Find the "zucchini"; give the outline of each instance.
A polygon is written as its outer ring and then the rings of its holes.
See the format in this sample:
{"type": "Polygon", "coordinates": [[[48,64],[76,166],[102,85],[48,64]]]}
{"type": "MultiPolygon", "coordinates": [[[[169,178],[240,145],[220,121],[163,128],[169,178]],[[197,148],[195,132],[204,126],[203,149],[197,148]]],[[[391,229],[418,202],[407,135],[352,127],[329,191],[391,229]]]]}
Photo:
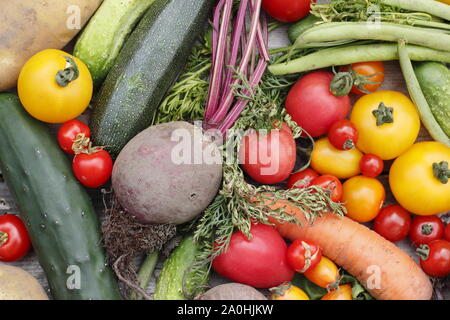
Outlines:
{"type": "Polygon", "coordinates": [[[299,36],[306,31],[311,28],[315,26],[315,23],[323,20],[311,14],[309,14],[309,15],[297,22],[291,25],[288,30],[288,37],[291,43],[294,44],[299,36]]]}
{"type": "Polygon", "coordinates": [[[45,124],[33,118],[25,111],[16,95],[3,92],[0,96],[0,168],[19,209],[22,218],[29,232],[33,246],[45,271],[53,298],[65,300],[72,299],[80,300],[89,299],[121,299],[118,286],[111,270],[107,265],[102,247],[98,219],[88,195],[73,175],[70,162],[58,145],[56,138],[51,135],[45,124]]]}
{"type": "Polygon", "coordinates": [[[115,158],[129,140],[150,125],[158,107],[164,96],[184,66],[195,42],[203,30],[214,2],[210,0],[155,0],[125,44],[100,90],[94,103],[91,121],[92,138],[96,145],[105,146],[115,158]]]}
{"type": "Polygon", "coordinates": [[[95,86],[99,86],[106,76],[125,41],[142,16],[155,0],[104,0],[100,7],[92,17],[75,44],[74,51],[74,55],[83,61],[88,67],[91,73],[95,86]]]}
{"type": "Polygon", "coordinates": [[[435,118],[439,125],[448,137],[450,138],[450,70],[443,64],[436,62],[423,62],[415,65],[414,70],[424,95],[435,118]]]}
{"type": "Polygon", "coordinates": [[[208,270],[207,266],[201,267],[197,270],[190,272],[187,271],[196,260],[196,257],[198,253],[198,246],[191,235],[185,237],[164,263],[156,284],[154,298],[154,300],[184,300],[196,296],[201,293],[202,293],[208,280],[208,270]],[[184,282],[184,288],[189,297],[185,297],[183,290],[183,279],[186,275],[184,282]]]}

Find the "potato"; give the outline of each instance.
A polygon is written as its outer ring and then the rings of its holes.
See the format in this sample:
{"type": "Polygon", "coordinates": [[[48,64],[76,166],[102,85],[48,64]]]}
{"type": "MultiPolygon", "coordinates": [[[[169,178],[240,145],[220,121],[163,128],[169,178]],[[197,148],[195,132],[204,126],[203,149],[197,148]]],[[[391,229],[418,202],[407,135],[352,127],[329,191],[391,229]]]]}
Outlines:
{"type": "Polygon", "coordinates": [[[0,264],[0,300],[48,300],[48,296],[37,280],[32,275],[20,268],[4,264],[0,264]]]}
{"type": "Polygon", "coordinates": [[[143,223],[164,224],[162,223],[181,224],[192,219],[203,211],[211,202],[217,193],[221,183],[222,175],[221,156],[217,146],[204,136],[199,128],[186,122],[172,122],[149,127],[132,139],[119,154],[114,165],[112,175],[112,185],[119,203],[130,213],[134,215],[143,223]],[[204,154],[209,154],[213,157],[204,158],[210,162],[200,160],[193,164],[194,151],[200,158],[204,154]],[[173,134],[180,134],[184,136],[178,140],[173,139],[173,134]],[[183,162],[180,156],[187,156],[183,162]],[[196,144],[199,148],[195,149],[196,144]]]}
{"type": "Polygon", "coordinates": [[[102,0],[15,0],[2,4],[0,12],[0,92],[15,86],[21,68],[28,59],[36,53],[47,48],[61,49],[76,35],[102,2],[102,0]]]}
{"type": "Polygon", "coordinates": [[[260,292],[256,289],[250,286],[238,283],[227,283],[212,288],[200,296],[195,299],[198,300],[267,300],[267,298],[260,292]]]}

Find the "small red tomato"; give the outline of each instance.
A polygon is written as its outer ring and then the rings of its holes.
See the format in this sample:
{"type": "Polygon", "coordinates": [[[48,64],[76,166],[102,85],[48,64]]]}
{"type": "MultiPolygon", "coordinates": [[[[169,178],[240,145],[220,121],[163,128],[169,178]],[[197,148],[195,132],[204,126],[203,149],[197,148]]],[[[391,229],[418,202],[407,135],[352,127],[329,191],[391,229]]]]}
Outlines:
{"type": "Polygon", "coordinates": [[[334,123],[330,128],[328,132],[328,137],[331,144],[336,148],[340,150],[349,150],[354,148],[358,140],[358,130],[351,121],[347,120],[339,120],[334,123]]]}
{"type": "Polygon", "coordinates": [[[269,15],[278,20],[284,22],[294,22],[299,20],[303,18],[309,14],[310,8],[311,0],[262,0],[262,5],[264,9],[269,15]]]}
{"type": "Polygon", "coordinates": [[[444,236],[444,230],[445,226],[440,218],[436,216],[415,216],[412,221],[411,227],[409,235],[411,241],[415,246],[419,246],[422,244],[427,244],[433,240],[442,239],[444,236]]]}
{"type": "Polygon", "coordinates": [[[73,144],[76,139],[78,135],[83,134],[85,138],[90,138],[90,130],[88,126],[82,122],[78,120],[70,120],[62,125],[58,131],[58,142],[62,150],[69,154],[74,154],[74,151],[72,149],[73,144]]]}
{"type": "Polygon", "coordinates": [[[288,247],[287,252],[287,260],[292,269],[294,269],[296,272],[303,273],[310,269],[315,267],[320,261],[322,256],[321,250],[319,246],[311,242],[305,240],[297,239],[288,247]]]}
{"type": "Polygon", "coordinates": [[[445,239],[448,241],[450,241],[450,223],[448,224],[447,225],[445,229],[445,239]]]}
{"type": "Polygon", "coordinates": [[[291,175],[287,183],[287,187],[288,189],[293,188],[305,188],[310,186],[313,179],[319,177],[319,174],[314,170],[310,168],[307,168],[307,169],[297,172],[291,175]]]}
{"type": "Polygon", "coordinates": [[[366,176],[367,177],[375,178],[376,177],[382,173],[384,168],[384,163],[382,159],[378,156],[373,154],[366,154],[361,158],[360,163],[360,168],[362,175],[366,176]]]}
{"type": "Polygon", "coordinates": [[[29,250],[31,245],[29,237],[26,228],[24,224],[20,218],[14,215],[10,214],[5,214],[0,216],[0,261],[7,262],[11,262],[16,261],[24,257],[29,250]]]}
{"type": "Polygon", "coordinates": [[[91,188],[97,188],[103,185],[110,179],[112,171],[113,166],[113,162],[111,157],[108,152],[102,149],[95,149],[91,152],[85,153],[80,153],[76,155],[73,159],[72,167],[75,175],[78,180],[85,186],[91,188]]]}
{"type": "Polygon", "coordinates": [[[401,240],[405,238],[408,234],[410,229],[411,223],[411,218],[409,213],[405,209],[398,205],[390,205],[381,209],[374,221],[374,230],[379,234],[389,241],[396,242],[401,240]]]}
{"type": "Polygon", "coordinates": [[[450,274],[450,242],[445,240],[439,239],[430,242],[430,243],[422,245],[416,250],[420,257],[420,263],[423,270],[429,275],[435,277],[442,277],[446,276],[450,274]]]}
{"type": "Polygon", "coordinates": [[[331,191],[331,200],[335,202],[337,202],[341,200],[343,191],[343,188],[342,184],[339,179],[334,176],[330,175],[322,175],[322,176],[315,178],[311,183],[311,185],[315,185],[331,191]]]}

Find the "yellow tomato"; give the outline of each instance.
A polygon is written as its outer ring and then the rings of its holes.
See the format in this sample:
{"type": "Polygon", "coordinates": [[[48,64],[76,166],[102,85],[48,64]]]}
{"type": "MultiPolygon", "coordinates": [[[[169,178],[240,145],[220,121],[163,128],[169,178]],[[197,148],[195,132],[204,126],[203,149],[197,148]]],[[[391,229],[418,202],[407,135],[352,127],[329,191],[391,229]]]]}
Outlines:
{"type": "Polygon", "coordinates": [[[348,150],[339,150],[332,145],[327,137],[317,140],[311,155],[311,167],[321,174],[329,174],[341,179],[349,178],[360,173],[360,169],[359,162],[363,155],[359,150],[355,148],[348,150]]]}
{"type": "Polygon", "coordinates": [[[358,129],[359,135],[357,146],[362,152],[376,154],[384,160],[394,159],[407,150],[415,141],[418,135],[420,128],[420,120],[419,115],[415,106],[411,100],[400,92],[392,91],[379,91],[361,97],[356,103],[351,113],[350,119],[358,129]]]}
{"type": "Polygon", "coordinates": [[[445,4],[446,4],[450,5],[450,0],[436,0],[445,4]]]}
{"type": "Polygon", "coordinates": [[[385,197],[385,190],[382,184],[375,178],[371,178],[363,176],[356,176],[344,182],[343,187],[342,202],[345,206],[347,210],[347,217],[362,223],[369,222],[375,218],[379,212],[383,204],[385,197]]]}
{"type": "Polygon", "coordinates": [[[395,160],[390,170],[389,177],[389,182],[393,195],[402,207],[411,212],[418,215],[433,215],[450,211],[450,186],[448,166],[450,163],[450,148],[439,142],[421,142],[415,144],[406,152],[395,160]]]}
{"type": "Polygon", "coordinates": [[[326,257],[322,256],[318,264],[312,269],[308,269],[304,274],[306,278],[315,284],[323,288],[328,288],[336,283],[339,279],[339,270],[335,263],[326,257]]]}
{"type": "Polygon", "coordinates": [[[19,97],[25,109],[34,117],[39,120],[50,123],[62,123],[75,118],[82,114],[88,106],[92,96],[93,90],[93,83],[89,70],[83,62],[69,54],[59,50],[53,49],[46,49],[36,54],[27,61],[20,72],[17,88],[19,97]]]}
{"type": "Polygon", "coordinates": [[[344,285],[340,285],[336,290],[333,290],[324,295],[321,299],[322,300],[353,300],[352,293],[352,287],[349,283],[344,285]]]}
{"type": "Polygon", "coordinates": [[[272,288],[271,291],[272,291],[271,300],[310,300],[307,294],[301,289],[289,283],[284,283],[276,288],[272,288]]]}

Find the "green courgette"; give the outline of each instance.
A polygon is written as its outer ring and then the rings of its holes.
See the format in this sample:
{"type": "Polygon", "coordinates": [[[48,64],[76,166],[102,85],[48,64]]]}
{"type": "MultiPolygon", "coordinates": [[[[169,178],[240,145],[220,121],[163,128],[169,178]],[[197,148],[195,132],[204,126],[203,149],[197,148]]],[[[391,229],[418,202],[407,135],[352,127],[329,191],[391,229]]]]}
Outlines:
{"type": "Polygon", "coordinates": [[[203,292],[203,290],[208,280],[208,271],[205,263],[205,266],[195,271],[191,266],[196,260],[196,256],[198,252],[198,246],[192,236],[186,236],[165,262],[157,280],[154,297],[155,300],[183,300],[194,297],[203,292]],[[184,296],[186,292],[189,297],[184,296]]]}
{"type": "Polygon", "coordinates": [[[436,62],[423,62],[415,65],[414,70],[424,95],[435,118],[446,135],[450,138],[450,70],[443,64],[436,62]]]}
{"type": "Polygon", "coordinates": [[[152,119],[162,99],[184,66],[195,42],[204,29],[214,1],[208,0],[155,0],[128,39],[116,60],[100,90],[94,103],[91,121],[91,127],[93,140],[96,145],[105,146],[112,155],[116,156],[127,142],[152,123],[152,119]]]}
{"type": "Polygon", "coordinates": [[[104,0],[100,7],[84,29],[77,41],[74,48],[74,55],[83,61],[88,67],[91,73],[95,86],[99,86],[106,76],[125,41],[142,16],[155,0],[104,0]]]}
{"type": "Polygon", "coordinates": [[[290,26],[288,30],[288,37],[291,43],[294,44],[299,36],[307,30],[315,26],[316,22],[321,21],[323,21],[321,19],[311,14],[309,14],[309,15],[297,22],[290,26]]]}
{"type": "Polygon", "coordinates": [[[21,217],[25,223],[41,265],[45,271],[53,298],[64,300],[74,299],[78,300],[93,299],[121,299],[118,286],[111,270],[106,263],[104,252],[101,246],[101,238],[98,217],[86,192],[73,175],[70,162],[58,145],[55,138],[50,133],[45,124],[34,119],[25,111],[16,95],[3,92],[0,96],[0,168],[19,209],[21,217]]]}

